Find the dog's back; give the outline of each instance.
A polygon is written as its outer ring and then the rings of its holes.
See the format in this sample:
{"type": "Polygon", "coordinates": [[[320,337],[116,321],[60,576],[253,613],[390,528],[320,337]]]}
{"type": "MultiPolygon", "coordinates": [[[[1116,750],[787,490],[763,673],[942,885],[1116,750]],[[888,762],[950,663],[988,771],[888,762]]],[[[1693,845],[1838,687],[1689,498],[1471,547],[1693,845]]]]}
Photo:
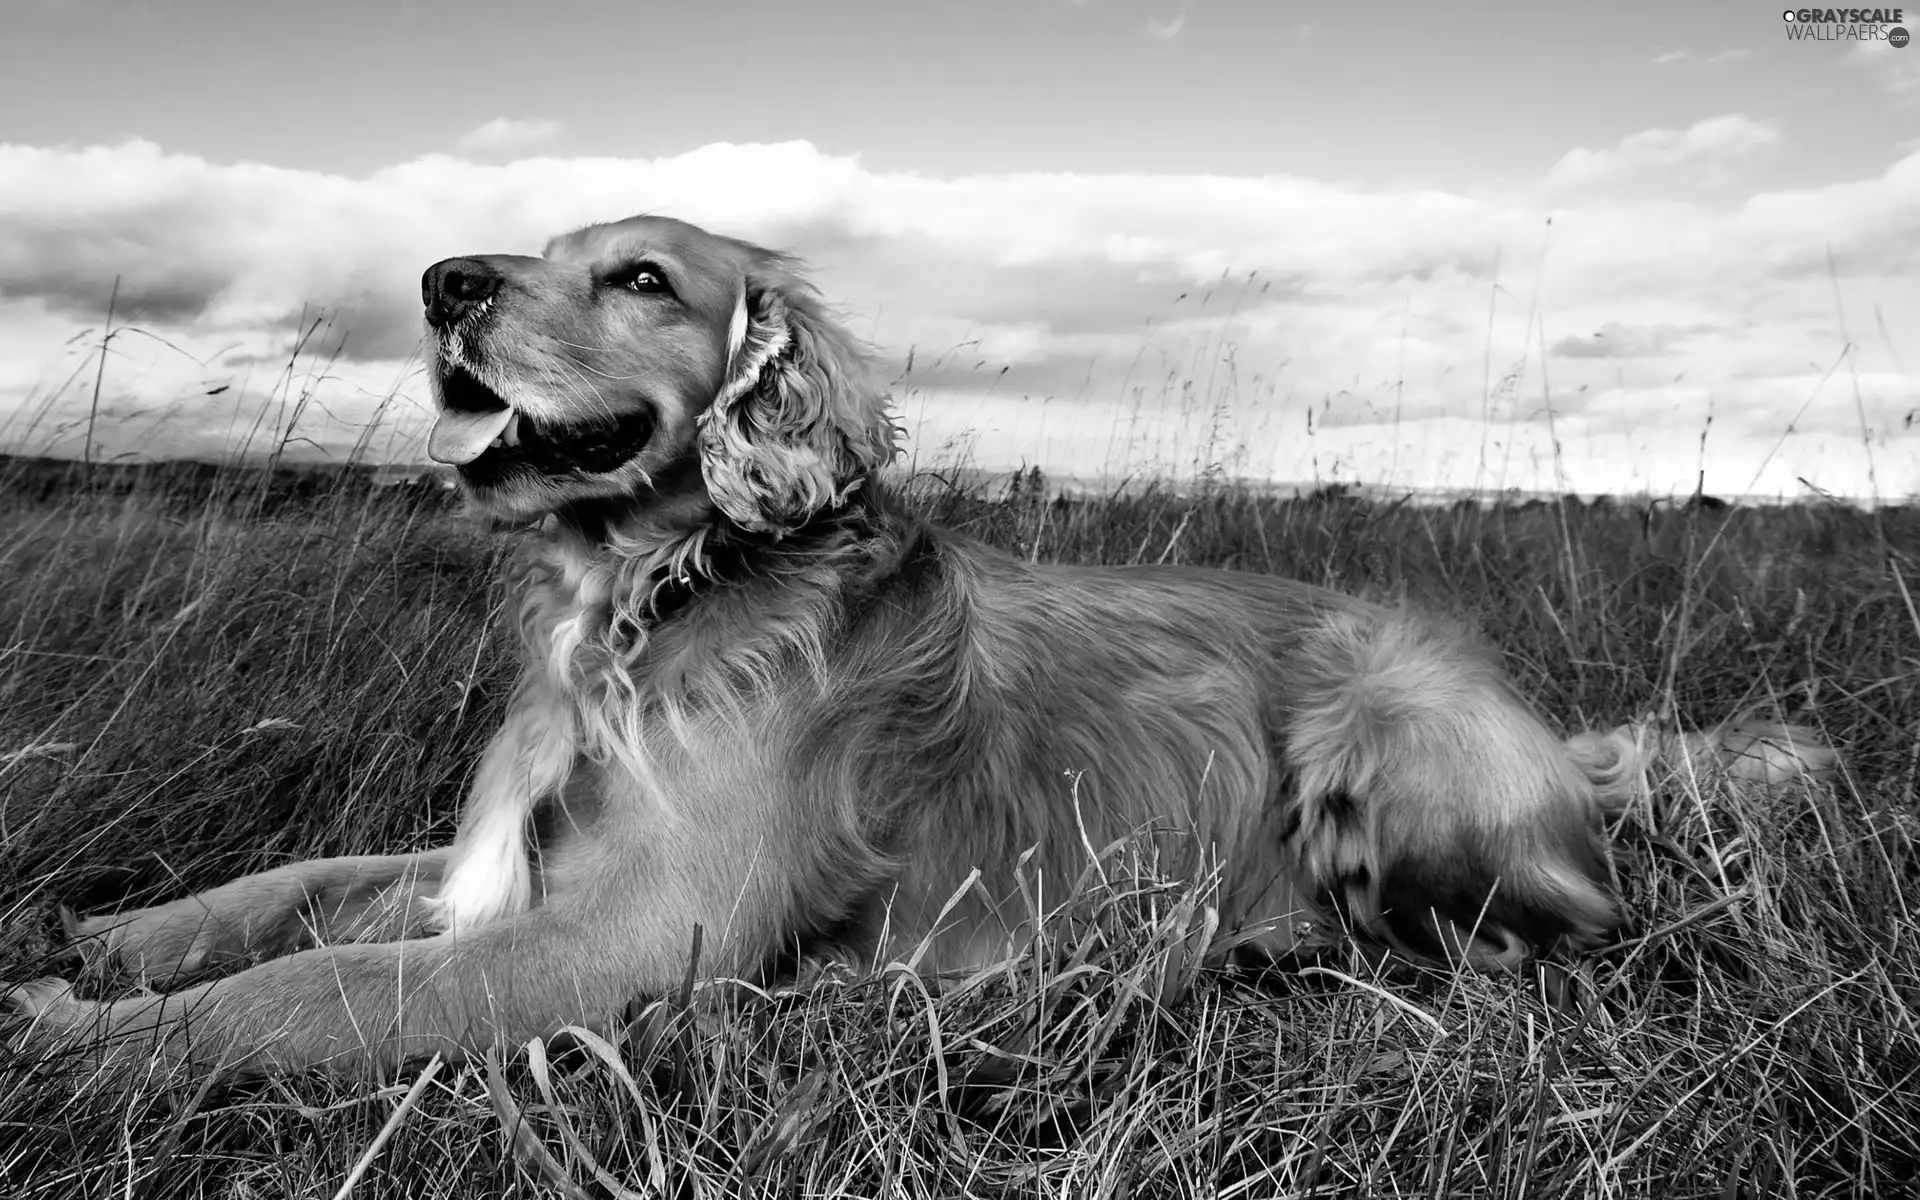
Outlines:
{"type": "Polygon", "coordinates": [[[1593,789],[1578,757],[1525,706],[1487,652],[1447,626],[1299,582],[1247,573],[1178,567],[1080,568],[1028,563],[951,532],[915,530],[925,544],[896,583],[882,583],[837,642],[829,686],[794,742],[795,777],[811,790],[858,787],[863,838],[878,850],[862,917],[840,930],[868,940],[883,926],[898,946],[934,933],[933,963],[957,968],[1004,952],[1007,935],[1025,934],[1036,878],[1057,899],[1103,847],[1132,834],[1156,848],[1162,869],[1191,878],[1219,864],[1221,918],[1243,943],[1277,953],[1293,948],[1302,921],[1337,922],[1411,952],[1501,962],[1564,937],[1587,944],[1614,924],[1593,789]]]}

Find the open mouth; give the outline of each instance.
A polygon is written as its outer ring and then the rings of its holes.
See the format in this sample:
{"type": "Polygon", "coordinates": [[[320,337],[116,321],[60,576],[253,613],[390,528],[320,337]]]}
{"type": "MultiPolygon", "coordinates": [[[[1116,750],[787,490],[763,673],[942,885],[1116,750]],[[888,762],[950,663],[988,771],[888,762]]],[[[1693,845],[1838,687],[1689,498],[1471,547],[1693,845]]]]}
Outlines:
{"type": "Polygon", "coordinates": [[[456,465],[466,482],[485,486],[525,471],[550,476],[609,473],[635,457],[653,435],[656,423],[650,406],[623,415],[564,425],[540,425],[516,410],[462,366],[444,363],[438,376],[441,410],[429,443],[429,454],[437,461],[456,465]]]}

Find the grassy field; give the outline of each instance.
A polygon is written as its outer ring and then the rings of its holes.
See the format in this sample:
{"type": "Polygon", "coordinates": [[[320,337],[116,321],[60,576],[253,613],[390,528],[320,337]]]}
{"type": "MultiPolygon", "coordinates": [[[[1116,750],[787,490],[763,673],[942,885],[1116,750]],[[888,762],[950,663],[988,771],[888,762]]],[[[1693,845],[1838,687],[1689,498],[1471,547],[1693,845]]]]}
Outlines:
{"type": "MultiPolygon", "coordinates": [[[[937,515],[1022,554],[1071,562],[1175,561],[1274,572],[1466,615],[1503,647],[1521,684],[1565,727],[1610,724],[1648,710],[1692,727],[1752,709],[1813,722],[1847,753],[1840,787],[1733,798],[1678,779],[1615,832],[1620,880],[1632,922],[1621,942],[1576,964],[1564,996],[1534,974],[1497,978],[1370,964],[1344,951],[1263,975],[1199,968],[1189,932],[1206,897],[1121,860],[1072,900],[1085,920],[1058,923],[1049,948],[933,997],[907,973],[818,977],[772,995],[723,984],[641,1005],[617,1044],[556,1043],[486,1066],[413,1073],[384,1090],[295,1077],[232,1089],[179,1088],[117,1101],[64,1087],[17,1058],[0,1059],[0,1193],[13,1198],[330,1196],[364,1164],[355,1195],[1366,1196],[1920,1196],[1920,855],[1915,849],[1920,720],[1920,512],[1801,507],[1716,513],[1595,506],[1431,510],[1217,492],[1187,499],[1138,490],[1116,499],[1066,503],[926,494],[937,515]]],[[[265,488],[253,476],[125,477],[112,489],[0,471],[0,980],[60,972],[54,906],[99,910],[150,903],[298,857],[419,847],[449,837],[462,790],[511,680],[493,569],[502,550],[431,494],[265,488]]]]}

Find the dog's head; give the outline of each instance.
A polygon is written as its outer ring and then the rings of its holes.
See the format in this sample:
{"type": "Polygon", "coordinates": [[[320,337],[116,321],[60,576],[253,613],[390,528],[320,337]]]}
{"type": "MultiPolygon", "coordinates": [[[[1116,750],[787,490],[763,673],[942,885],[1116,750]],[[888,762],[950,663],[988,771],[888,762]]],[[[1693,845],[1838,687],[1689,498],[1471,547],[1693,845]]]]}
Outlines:
{"type": "Polygon", "coordinates": [[[571,232],[549,243],[542,257],[495,255],[447,259],[426,270],[421,287],[434,351],[430,374],[438,410],[428,449],[433,460],[455,466],[466,493],[496,517],[526,520],[570,506],[712,506],[745,529],[776,536],[846,499],[895,453],[896,430],[861,346],[835,321],[788,257],[667,218],[639,217],[571,232]]]}

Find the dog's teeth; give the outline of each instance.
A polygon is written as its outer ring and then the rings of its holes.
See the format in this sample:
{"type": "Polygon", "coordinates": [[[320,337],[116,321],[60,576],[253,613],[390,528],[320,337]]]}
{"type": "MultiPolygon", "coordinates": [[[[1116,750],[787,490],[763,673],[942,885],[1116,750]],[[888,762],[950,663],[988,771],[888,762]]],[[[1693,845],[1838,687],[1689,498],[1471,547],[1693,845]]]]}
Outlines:
{"type": "Polygon", "coordinates": [[[519,429],[520,415],[516,409],[509,418],[507,425],[500,437],[500,441],[506,446],[517,446],[519,442],[519,429]]]}

